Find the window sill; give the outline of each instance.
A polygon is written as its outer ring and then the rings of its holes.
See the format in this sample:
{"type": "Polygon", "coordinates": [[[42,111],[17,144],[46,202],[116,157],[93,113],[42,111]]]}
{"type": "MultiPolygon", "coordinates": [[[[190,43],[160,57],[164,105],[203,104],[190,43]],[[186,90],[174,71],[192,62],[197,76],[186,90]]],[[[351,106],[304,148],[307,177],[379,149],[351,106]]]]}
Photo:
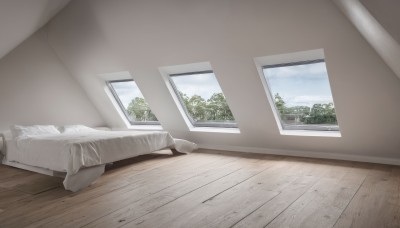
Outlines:
{"type": "Polygon", "coordinates": [[[317,131],[299,130],[284,130],[280,131],[281,136],[282,135],[295,136],[306,136],[323,137],[341,137],[341,133],[338,131],[317,131]]]}
{"type": "Polygon", "coordinates": [[[218,133],[228,133],[239,134],[240,132],[239,128],[224,128],[206,127],[195,127],[190,129],[191,132],[201,132],[218,133]]]}

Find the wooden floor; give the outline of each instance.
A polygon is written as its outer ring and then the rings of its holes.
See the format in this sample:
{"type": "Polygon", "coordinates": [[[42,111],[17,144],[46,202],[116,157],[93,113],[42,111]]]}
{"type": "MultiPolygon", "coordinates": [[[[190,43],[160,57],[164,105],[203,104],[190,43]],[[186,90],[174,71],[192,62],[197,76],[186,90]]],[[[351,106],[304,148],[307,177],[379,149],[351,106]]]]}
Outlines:
{"type": "Polygon", "coordinates": [[[36,194],[23,193],[17,186],[46,178],[42,175],[5,166],[0,166],[0,227],[152,227],[281,227],[359,227],[363,228],[400,227],[400,167],[374,164],[265,155],[222,152],[202,150],[189,155],[173,156],[169,154],[160,154],[148,155],[115,164],[93,185],[77,193],[68,192],[59,187],[36,194]]]}

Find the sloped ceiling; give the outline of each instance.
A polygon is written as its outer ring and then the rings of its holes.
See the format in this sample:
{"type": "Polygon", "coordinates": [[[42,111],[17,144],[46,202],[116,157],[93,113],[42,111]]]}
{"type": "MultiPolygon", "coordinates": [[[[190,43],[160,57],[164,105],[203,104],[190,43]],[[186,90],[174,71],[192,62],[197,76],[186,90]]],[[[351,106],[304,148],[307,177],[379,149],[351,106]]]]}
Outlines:
{"type": "Polygon", "coordinates": [[[333,0],[342,11],[344,14],[360,33],[375,50],[400,79],[400,67],[399,63],[400,55],[400,45],[392,34],[396,34],[399,28],[392,24],[398,24],[398,16],[393,13],[389,13],[384,16],[382,12],[382,8],[389,12],[390,12],[389,8],[398,9],[399,4],[393,1],[384,0],[380,11],[373,4],[369,10],[365,7],[363,3],[358,0],[333,0]],[[391,31],[387,31],[389,27],[391,31]]]}
{"type": "Polygon", "coordinates": [[[55,15],[63,8],[67,5],[70,0],[0,0],[0,59],[3,57],[50,20],[55,15]]]}
{"type": "Polygon", "coordinates": [[[398,0],[359,0],[369,11],[382,26],[391,34],[398,44],[400,44],[400,1],[398,0]]]}

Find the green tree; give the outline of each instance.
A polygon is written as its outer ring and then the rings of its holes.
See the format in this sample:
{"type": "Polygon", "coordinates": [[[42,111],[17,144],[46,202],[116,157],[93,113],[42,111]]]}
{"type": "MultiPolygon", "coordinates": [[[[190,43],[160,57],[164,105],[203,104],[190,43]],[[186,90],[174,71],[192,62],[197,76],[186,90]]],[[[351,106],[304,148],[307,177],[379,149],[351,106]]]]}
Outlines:
{"type": "Polygon", "coordinates": [[[310,114],[310,107],[306,106],[296,106],[292,107],[288,107],[285,109],[285,113],[288,114],[293,114],[299,117],[300,122],[304,122],[306,117],[310,114]]]}
{"type": "Polygon", "coordinates": [[[307,106],[300,106],[286,107],[286,104],[282,97],[277,93],[274,98],[275,98],[275,104],[280,114],[282,120],[290,118],[299,118],[300,122],[307,124],[337,124],[336,114],[335,113],[335,109],[333,103],[322,104],[318,103],[319,104],[314,104],[311,108],[307,106]]]}
{"type": "Polygon", "coordinates": [[[314,104],[312,108],[311,109],[310,113],[305,119],[305,123],[308,124],[337,124],[336,114],[335,113],[335,109],[333,103],[329,103],[327,104],[314,104]]]}
{"type": "Polygon", "coordinates": [[[191,98],[187,97],[189,96],[179,91],[180,96],[184,103],[187,108],[189,104],[189,99],[191,98]]]}
{"type": "Polygon", "coordinates": [[[234,120],[232,112],[230,110],[223,93],[216,93],[211,96],[207,101],[199,95],[194,95],[190,97],[182,92],[179,92],[181,98],[188,112],[194,121],[225,121],[234,120]]]}
{"type": "Polygon", "coordinates": [[[206,111],[207,106],[206,102],[201,96],[197,95],[193,95],[188,101],[186,106],[189,112],[195,121],[206,120],[206,111]]]}
{"type": "Polygon", "coordinates": [[[286,104],[283,99],[279,94],[280,93],[276,93],[274,98],[275,100],[275,104],[280,114],[281,115],[285,114],[286,108],[285,104],[286,104]]]}
{"type": "Polygon", "coordinates": [[[148,104],[144,99],[144,98],[139,97],[135,97],[130,103],[128,106],[127,110],[128,114],[131,118],[131,120],[136,121],[157,121],[157,119],[150,109],[148,104]]]}
{"type": "Polygon", "coordinates": [[[223,94],[224,93],[214,93],[207,101],[207,108],[209,116],[208,120],[221,120],[230,121],[234,120],[233,114],[232,113],[223,94]]]}

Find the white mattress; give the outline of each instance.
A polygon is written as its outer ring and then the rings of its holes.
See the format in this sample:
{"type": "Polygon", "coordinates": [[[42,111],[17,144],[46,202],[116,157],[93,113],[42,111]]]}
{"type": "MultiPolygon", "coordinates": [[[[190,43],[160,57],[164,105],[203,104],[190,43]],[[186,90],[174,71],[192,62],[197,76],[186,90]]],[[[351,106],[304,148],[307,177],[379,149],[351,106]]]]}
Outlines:
{"type": "Polygon", "coordinates": [[[90,132],[69,134],[47,135],[23,137],[7,140],[7,145],[6,160],[13,162],[18,162],[24,164],[48,169],[61,172],[67,172],[68,175],[72,175],[78,172],[80,168],[104,164],[140,155],[150,153],[165,148],[174,146],[174,140],[168,132],[118,131],[98,131],[90,132]]]}

